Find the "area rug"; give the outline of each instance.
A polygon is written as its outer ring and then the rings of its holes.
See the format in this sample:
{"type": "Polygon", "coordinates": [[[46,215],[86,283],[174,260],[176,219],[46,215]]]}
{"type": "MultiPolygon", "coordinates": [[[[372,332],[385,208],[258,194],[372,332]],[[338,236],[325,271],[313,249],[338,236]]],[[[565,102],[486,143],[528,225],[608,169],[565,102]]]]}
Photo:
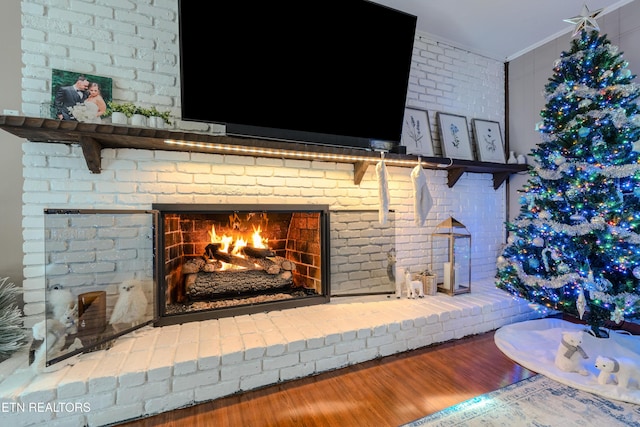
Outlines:
{"type": "Polygon", "coordinates": [[[402,427],[430,426],[487,427],[569,427],[573,426],[580,427],[592,426],[605,427],[640,427],[640,406],[625,402],[610,400],[601,396],[582,391],[555,381],[542,375],[536,375],[506,387],[477,397],[404,425],[402,427]]]}
{"type": "Polygon", "coordinates": [[[598,382],[599,371],[595,365],[596,357],[603,356],[620,360],[624,358],[635,361],[640,365],[640,336],[623,335],[611,330],[609,338],[597,338],[586,332],[582,334],[583,340],[581,346],[588,358],[581,360],[581,365],[588,373],[584,376],[576,372],[564,372],[555,365],[555,357],[561,342],[563,331],[587,331],[589,326],[572,323],[558,318],[545,318],[507,325],[498,329],[494,335],[496,345],[506,356],[528,369],[546,376],[556,381],[578,389],[603,396],[607,398],[631,403],[640,404],[640,385],[637,379],[631,381],[628,387],[618,387],[611,376],[606,385],[598,382]]]}

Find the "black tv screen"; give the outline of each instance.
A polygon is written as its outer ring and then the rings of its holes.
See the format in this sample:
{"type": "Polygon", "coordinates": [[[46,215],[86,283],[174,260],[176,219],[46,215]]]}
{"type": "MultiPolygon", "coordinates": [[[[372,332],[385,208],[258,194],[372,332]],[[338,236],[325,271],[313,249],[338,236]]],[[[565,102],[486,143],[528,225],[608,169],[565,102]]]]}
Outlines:
{"type": "Polygon", "coordinates": [[[225,124],[227,134],[365,148],[369,147],[372,140],[399,142],[401,134],[416,24],[415,16],[364,0],[241,2],[237,1],[201,2],[180,0],[179,6],[182,120],[225,124]]]}

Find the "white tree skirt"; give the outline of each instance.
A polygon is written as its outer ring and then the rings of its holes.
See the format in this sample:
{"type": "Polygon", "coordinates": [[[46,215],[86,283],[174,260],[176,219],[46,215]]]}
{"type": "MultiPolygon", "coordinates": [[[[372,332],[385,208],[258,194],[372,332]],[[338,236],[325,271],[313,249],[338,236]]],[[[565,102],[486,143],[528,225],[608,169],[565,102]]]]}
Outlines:
{"type": "Polygon", "coordinates": [[[640,404],[640,386],[637,381],[631,381],[628,388],[618,387],[614,382],[604,385],[599,384],[597,378],[600,372],[595,366],[595,361],[598,356],[603,356],[613,358],[623,357],[635,360],[640,366],[640,336],[626,335],[611,331],[609,338],[596,338],[589,334],[587,326],[576,324],[559,319],[547,318],[506,325],[495,332],[495,342],[497,346],[506,356],[528,369],[544,375],[554,380],[581,390],[597,394],[611,399],[640,404]],[[584,376],[576,372],[564,372],[555,366],[555,356],[560,344],[563,331],[580,331],[584,331],[582,346],[588,357],[583,362],[583,367],[588,371],[588,375],[584,376]]]}

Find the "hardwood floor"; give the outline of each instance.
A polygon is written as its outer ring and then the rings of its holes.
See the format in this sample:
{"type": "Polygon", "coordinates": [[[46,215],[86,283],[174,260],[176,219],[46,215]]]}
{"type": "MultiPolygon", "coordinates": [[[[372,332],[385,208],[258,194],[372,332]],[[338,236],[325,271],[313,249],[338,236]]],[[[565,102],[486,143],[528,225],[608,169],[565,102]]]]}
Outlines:
{"type": "Polygon", "coordinates": [[[494,342],[494,331],[434,346],[387,357],[302,379],[288,382],[127,423],[120,425],[131,427],[172,427],[185,426],[214,427],[275,426],[279,427],[352,426],[397,426],[438,411],[476,396],[505,386],[536,374],[520,366],[502,354],[494,342]]]}

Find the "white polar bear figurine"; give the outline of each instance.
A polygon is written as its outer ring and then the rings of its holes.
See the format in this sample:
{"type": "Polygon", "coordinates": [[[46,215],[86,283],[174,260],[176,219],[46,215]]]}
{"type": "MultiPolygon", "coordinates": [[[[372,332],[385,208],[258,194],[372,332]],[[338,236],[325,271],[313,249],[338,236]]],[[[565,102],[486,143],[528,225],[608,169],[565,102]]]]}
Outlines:
{"type": "Polygon", "coordinates": [[[612,376],[616,380],[618,387],[628,388],[630,380],[635,380],[640,387],[640,365],[636,361],[626,358],[616,358],[600,356],[597,356],[595,366],[600,372],[598,376],[598,383],[602,385],[606,385],[612,376]]]}
{"type": "Polygon", "coordinates": [[[582,343],[582,331],[564,331],[562,334],[562,339],[557,351],[555,359],[555,365],[564,372],[577,372],[584,376],[588,376],[588,372],[582,364],[582,359],[587,359],[588,357],[584,351],[580,346],[582,343]]]}

